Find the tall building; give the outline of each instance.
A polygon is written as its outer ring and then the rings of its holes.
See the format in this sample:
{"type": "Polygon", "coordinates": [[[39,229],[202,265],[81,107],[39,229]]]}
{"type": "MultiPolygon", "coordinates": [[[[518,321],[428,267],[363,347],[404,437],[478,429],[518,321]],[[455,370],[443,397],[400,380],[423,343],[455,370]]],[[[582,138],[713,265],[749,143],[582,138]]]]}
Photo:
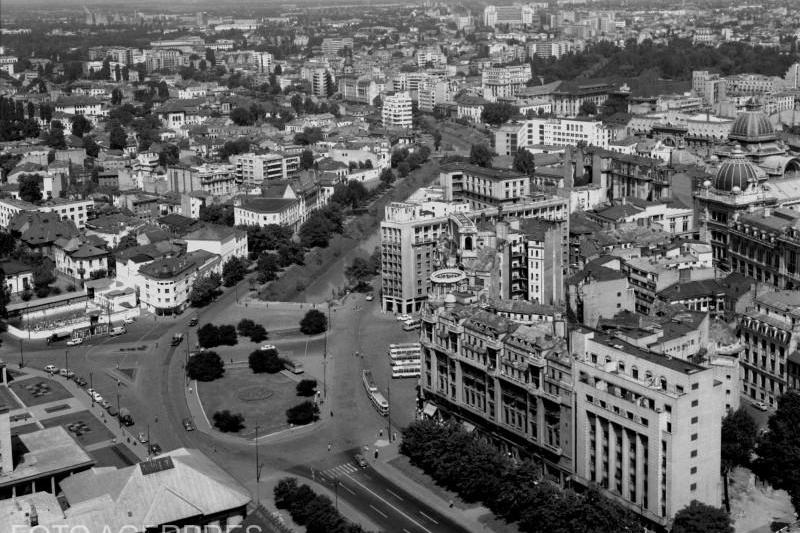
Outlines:
{"type": "Polygon", "coordinates": [[[683,360],[646,351],[607,334],[582,328],[571,332],[572,367],[575,404],[575,480],[583,484],[596,483],[605,494],[634,511],[663,526],[681,509],[694,500],[716,507],[721,504],[720,459],[721,420],[725,414],[724,386],[715,377],[714,370],[683,360]]]}
{"type": "Polygon", "coordinates": [[[409,92],[401,92],[392,95],[387,95],[384,99],[382,112],[383,128],[413,128],[412,100],[409,92]]]}
{"type": "Polygon", "coordinates": [[[345,48],[353,49],[353,39],[349,37],[343,38],[324,38],[321,45],[323,55],[330,56],[335,56],[345,48]]]}
{"type": "Polygon", "coordinates": [[[229,158],[231,165],[235,165],[237,178],[240,183],[250,186],[255,185],[260,185],[266,180],[286,179],[296,174],[299,169],[299,155],[287,155],[271,152],[264,154],[247,153],[234,155],[229,158]]]}
{"type": "Polygon", "coordinates": [[[311,75],[311,80],[312,94],[321,97],[326,97],[329,95],[329,91],[333,89],[331,85],[333,82],[332,78],[328,70],[324,68],[314,69],[311,75]]]}
{"type": "Polygon", "coordinates": [[[532,77],[530,63],[526,63],[521,65],[499,66],[495,66],[484,69],[482,73],[482,86],[483,96],[486,100],[494,101],[500,98],[514,97],[526,87],[527,83],[532,77]]]}
{"type": "Polygon", "coordinates": [[[532,24],[533,20],[534,10],[532,6],[515,4],[517,5],[505,6],[489,5],[484,10],[484,25],[492,27],[499,25],[519,26],[532,24]]]}

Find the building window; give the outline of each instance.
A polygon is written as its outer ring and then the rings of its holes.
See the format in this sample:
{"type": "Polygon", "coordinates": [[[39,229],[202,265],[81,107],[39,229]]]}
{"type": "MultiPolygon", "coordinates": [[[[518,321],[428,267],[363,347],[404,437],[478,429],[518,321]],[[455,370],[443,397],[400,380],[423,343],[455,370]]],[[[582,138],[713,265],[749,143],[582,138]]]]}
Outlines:
{"type": "Polygon", "coordinates": [[[690,486],[690,491],[695,492],[697,488],[697,484],[696,483],[692,483],[690,486]]]}
{"type": "Polygon", "coordinates": [[[698,454],[698,451],[696,450],[692,450],[690,454],[690,455],[692,458],[696,458],[698,454]]]}

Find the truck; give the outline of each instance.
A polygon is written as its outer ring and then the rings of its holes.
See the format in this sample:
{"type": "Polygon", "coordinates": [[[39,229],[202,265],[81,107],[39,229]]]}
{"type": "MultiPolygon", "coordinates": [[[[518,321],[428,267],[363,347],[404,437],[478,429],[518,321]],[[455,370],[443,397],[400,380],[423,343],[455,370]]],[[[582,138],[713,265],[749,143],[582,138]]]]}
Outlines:
{"type": "Polygon", "coordinates": [[[182,333],[176,333],[172,336],[171,345],[174,346],[178,346],[182,342],[184,337],[182,333]]]}
{"type": "Polygon", "coordinates": [[[118,415],[119,420],[123,425],[127,426],[131,426],[135,423],[128,409],[126,408],[120,408],[118,415]]]}

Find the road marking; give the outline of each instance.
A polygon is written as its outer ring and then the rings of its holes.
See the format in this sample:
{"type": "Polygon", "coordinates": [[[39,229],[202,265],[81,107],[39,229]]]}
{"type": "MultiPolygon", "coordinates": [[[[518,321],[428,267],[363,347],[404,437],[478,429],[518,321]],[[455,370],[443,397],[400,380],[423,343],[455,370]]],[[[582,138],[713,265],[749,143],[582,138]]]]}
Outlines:
{"type": "Polygon", "coordinates": [[[402,531],[405,533],[411,533],[411,532],[404,528],[403,529],[402,531]]]}
{"type": "Polygon", "coordinates": [[[387,491],[388,492],[394,496],[401,501],[404,499],[390,489],[386,489],[387,491]]]}
{"type": "Polygon", "coordinates": [[[355,492],[353,491],[345,485],[341,483],[339,483],[339,487],[340,486],[349,492],[353,495],[355,495],[355,492]]]}
{"type": "Polygon", "coordinates": [[[362,488],[376,497],[384,503],[424,531],[428,533],[433,533],[423,526],[413,518],[401,510],[396,507],[366,486],[356,480],[350,475],[346,475],[349,479],[362,488]]]}
{"type": "Polygon", "coordinates": [[[371,508],[378,513],[384,517],[384,518],[388,518],[388,515],[387,515],[380,510],[378,509],[374,506],[370,504],[370,508],[371,508]]]}
{"type": "Polygon", "coordinates": [[[435,524],[437,524],[438,526],[438,522],[423,512],[422,511],[418,511],[420,514],[435,524]]]}

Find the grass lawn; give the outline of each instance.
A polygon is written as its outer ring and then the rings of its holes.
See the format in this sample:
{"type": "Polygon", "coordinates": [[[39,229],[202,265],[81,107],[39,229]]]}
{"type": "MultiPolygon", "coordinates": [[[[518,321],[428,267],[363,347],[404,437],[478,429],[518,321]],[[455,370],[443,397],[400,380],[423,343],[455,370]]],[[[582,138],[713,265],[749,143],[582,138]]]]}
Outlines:
{"type": "Polygon", "coordinates": [[[104,426],[104,424],[88,411],[80,411],[62,416],[41,420],[42,424],[46,427],[64,426],[70,434],[74,436],[78,442],[84,446],[87,446],[113,438],[113,434],[104,426]],[[76,431],[70,431],[68,426],[72,424],[80,423],[82,422],[86,428],[80,429],[81,435],[78,435],[76,431]]]}
{"type": "Polygon", "coordinates": [[[42,429],[35,423],[26,424],[13,426],[12,425],[11,432],[12,435],[20,435],[30,433],[42,429]]]}
{"type": "Polygon", "coordinates": [[[282,374],[253,374],[249,368],[228,368],[223,378],[210,382],[198,382],[198,390],[204,409],[209,420],[213,424],[213,413],[227,409],[233,413],[242,413],[245,427],[238,435],[252,438],[255,434],[255,426],[259,425],[259,434],[264,435],[276,432],[289,427],[286,421],[286,410],[307,399],[296,395],[296,383],[282,374]]]}
{"type": "Polygon", "coordinates": [[[31,378],[19,381],[14,381],[10,386],[24,404],[29,407],[66,399],[73,397],[64,387],[53,379],[43,378],[31,378]]]}
{"type": "Polygon", "coordinates": [[[18,401],[14,398],[12,394],[7,387],[0,387],[0,405],[4,405],[10,410],[14,410],[20,408],[21,406],[18,401]]]}

